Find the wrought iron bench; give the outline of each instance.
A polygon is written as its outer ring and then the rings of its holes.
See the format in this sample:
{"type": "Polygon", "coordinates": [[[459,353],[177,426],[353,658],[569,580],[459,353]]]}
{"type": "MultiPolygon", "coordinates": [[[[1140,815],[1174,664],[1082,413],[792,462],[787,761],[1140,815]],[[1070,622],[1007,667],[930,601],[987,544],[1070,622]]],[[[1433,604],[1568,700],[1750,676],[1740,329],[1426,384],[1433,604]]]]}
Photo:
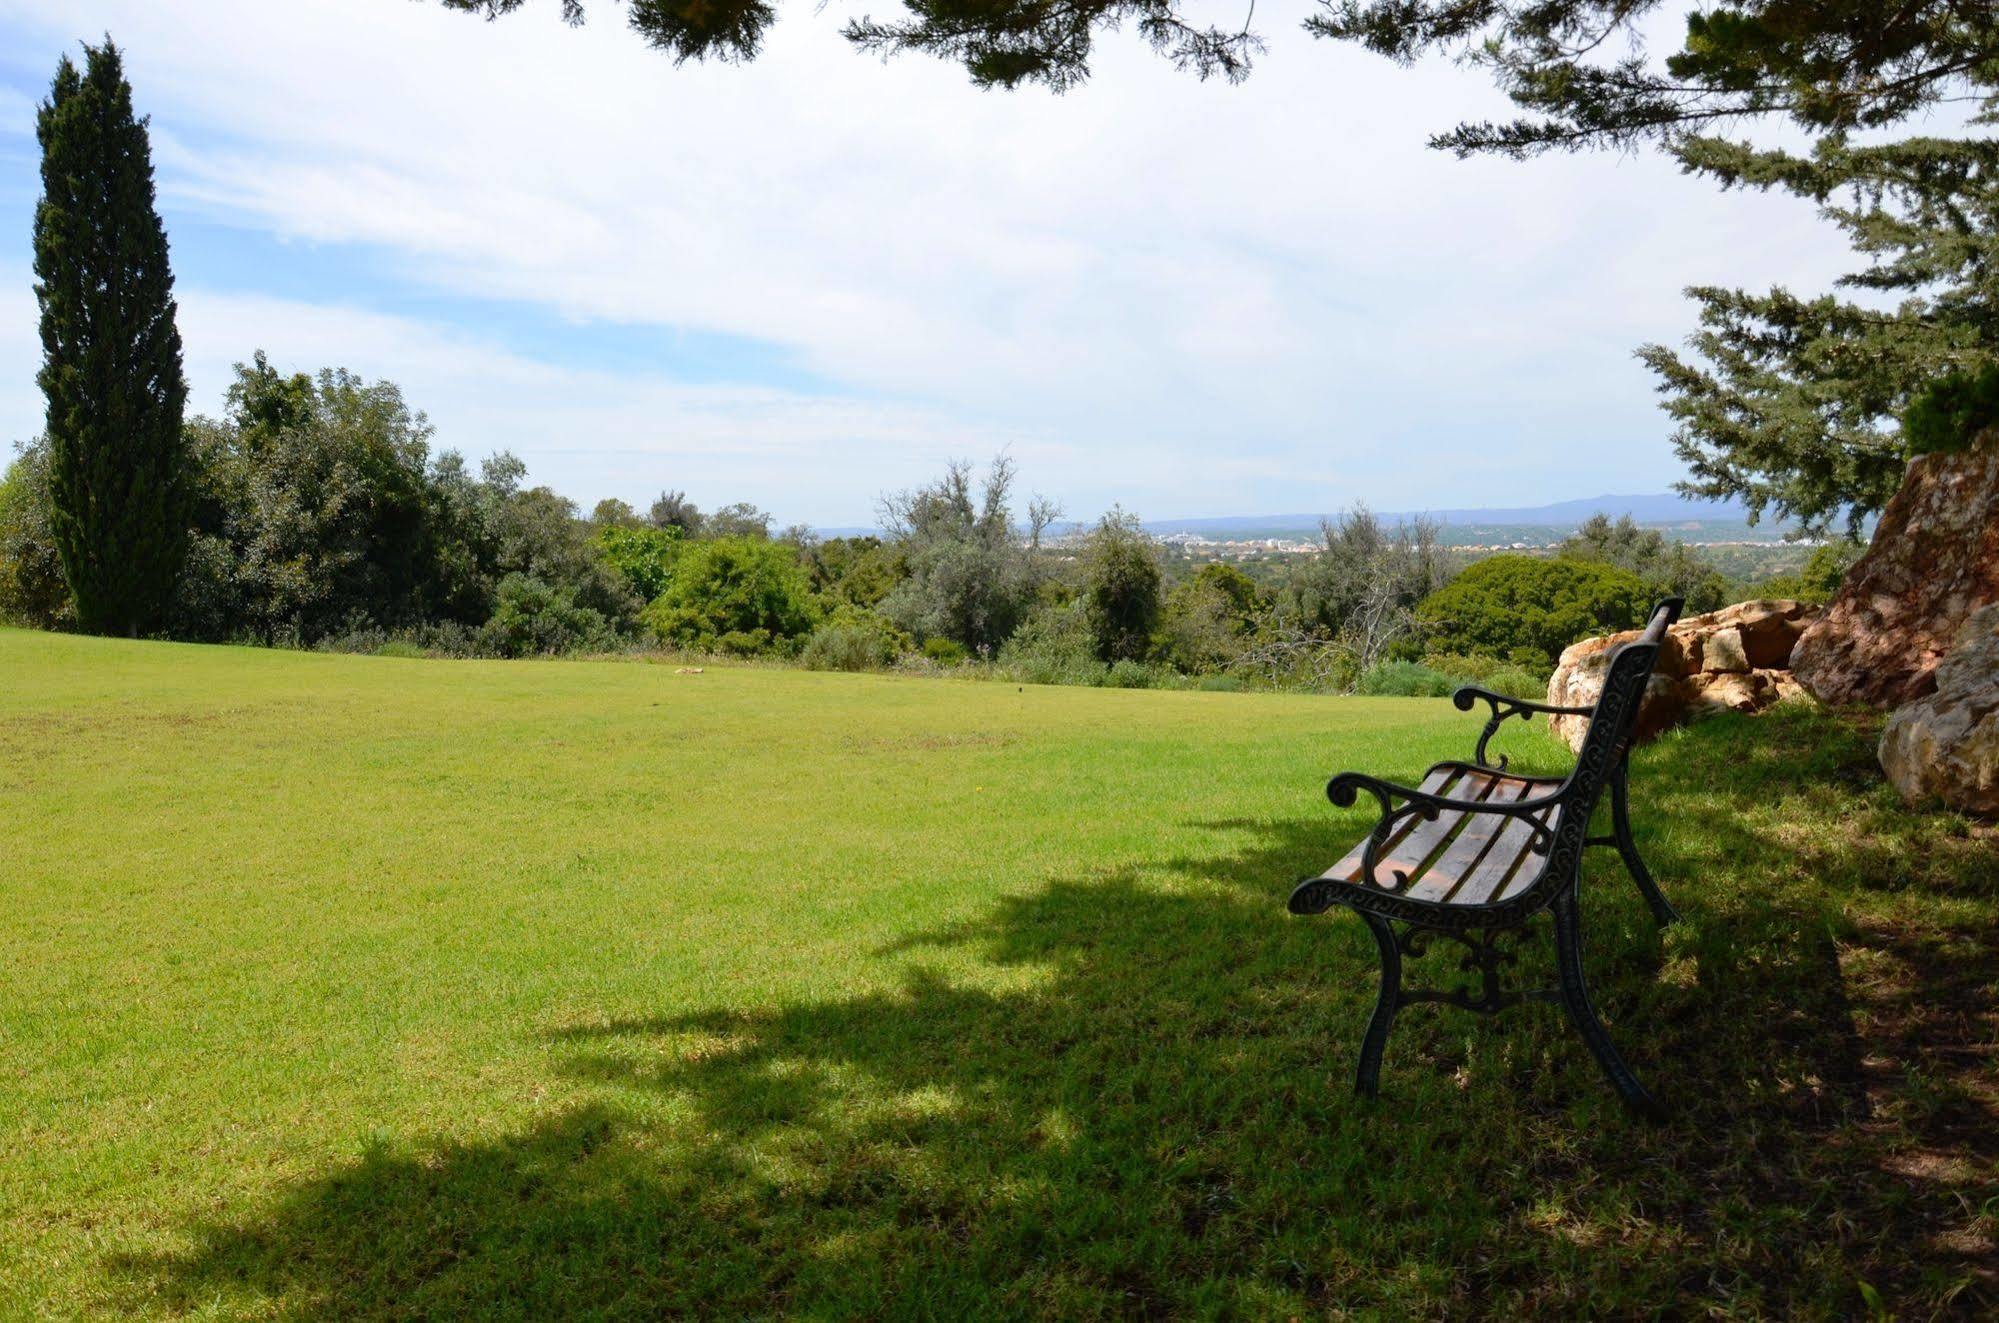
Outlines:
{"type": "Polygon", "coordinates": [[[1645,1116],[1663,1111],[1622,1059],[1592,1007],[1582,968],[1577,890],[1586,847],[1614,846],[1660,925],[1676,918],[1636,850],[1628,818],[1627,757],[1631,735],[1665,632],[1679,616],[1681,601],[1671,598],[1656,607],[1642,636],[1615,649],[1608,660],[1603,692],[1593,708],[1559,707],[1462,687],[1453,698],[1461,711],[1483,700],[1492,710],[1470,762],[1439,762],[1413,789],[1351,771],[1332,778],[1326,791],[1333,804],[1351,807],[1363,791],[1377,799],[1382,813],[1369,835],[1323,874],[1299,882],[1288,903],[1292,914],[1319,914],[1337,905],[1352,909],[1368,925],[1380,950],[1382,986],[1361,1046],[1355,1091],[1374,1097],[1383,1050],[1398,1008],[1416,1002],[1442,1002],[1487,1015],[1529,999],[1560,1003],[1627,1106],[1645,1116]],[[1590,717],[1576,766],[1563,778],[1514,775],[1488,757],[1488,743],[1506,720],[1550,713],[1590,717]],[[1503,991],[1498,974],[1516,955],[1500,944],[1546,910],[1554,925],[1558,987],[1503,991]],[[1477,987],[1448,992],[1403,989],[1400,965],[1433,934],[1452,938],[1468,948],[1460,968],[1482,976],[1477,987]],[[1606,786],[1610,790],[1612,835],[1590,836],[1590,820],[1606,786]]]}

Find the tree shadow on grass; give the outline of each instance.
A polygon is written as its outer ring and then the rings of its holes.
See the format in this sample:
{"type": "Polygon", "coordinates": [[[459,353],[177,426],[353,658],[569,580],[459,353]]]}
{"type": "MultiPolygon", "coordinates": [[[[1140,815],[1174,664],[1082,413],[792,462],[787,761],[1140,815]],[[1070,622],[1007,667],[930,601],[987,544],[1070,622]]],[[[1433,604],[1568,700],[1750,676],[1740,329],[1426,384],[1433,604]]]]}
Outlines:
{"type": "MultiPolygon", "coordinates": [[[[1658,1128],[1628,1121],[1553,1008],[1530,1006],[1490,1022],[1424,1006],[1397,1025],[1380,1104],[1352,1101],[1349,1070],[1375,982],[1373,948],[1354,922],[1288,920],[1280,910],[1290,880],[1321,865],[1361,827],[1360,815],[1209,824],[1233,849],[1052,882],[973,921],[899,944],[900,986],[847,1000],[576,1025],[551,1040],[557,1062],[603,1100],[490,1143],[395,1145],[294,1191],[258,1217],[199,1228],[189,1254],[119,1265],[125,1297],[319,1316],[771,1314],[898,1316],[1572,1312],[1689,1315],[1718,1310],[1837,1316],[1860,1311],[1862,1281],[1906,1314],[1974,1313],[1989,1307],[1994,1105],[1986,1073],[1954,1067],[1941,1041],[1991,1023],[1999,959],[1992,936],[1907,917],[1871,927],[1851,914],[1866,886],[1836,834],[1779,843],[1726,805],[1737,793],[1794,800],[1799,821],[1824,817],[1825,769],[1804,757],[1831,733],[1781,723],[1678,737],[1646,753],[1635,770],[1644,848],[1689,922],[1658,937],[1612,859],[1595,861],[1585,888],[1591,972],[1631,1060],[1677,1111],[1658,1128]],[[979,976],[947,976],[936,952],[978,955],[979,976]]],[[[1920,885],[1949,889],[1963,868],[1923,844],[1920,885]]],[[[1544,934],[1522,959],[1522,975],[1539,982],[1550,960],[1544,934]]],[[[1439,954],[1416,972],[1448,985],[1452,961],[1439,954]]]]}

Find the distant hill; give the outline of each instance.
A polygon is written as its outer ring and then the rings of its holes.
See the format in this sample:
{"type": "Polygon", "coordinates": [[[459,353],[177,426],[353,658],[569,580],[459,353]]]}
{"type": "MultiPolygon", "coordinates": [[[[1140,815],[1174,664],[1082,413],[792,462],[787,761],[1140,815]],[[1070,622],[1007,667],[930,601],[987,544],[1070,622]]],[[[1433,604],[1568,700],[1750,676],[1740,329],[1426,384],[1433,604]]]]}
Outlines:
{"type": "MultiPolygon", "coordinates": [[[[1690,541],[1782,542],[1790,525],[1769,519],[1753,526],[1747,522],[1747,509],[1736,501],[1695,501],[1670,493],[1609,494],[1530,507],[1489,507],[1377,513],[1389,523],[1422,515],[1439,521],[1445,528],[1444,542],[1454,545],[1526,543],[1535,546],[1564,538],[1592,515],[1601,512],[1613,518],[1628,514],[1638,523],[1690,541]]],[[[1322,518],[1337,518],[1337,512],[1261,515],[1203,516],[1145,521],[1145,530],[1160,538],[1180,534],[1220,541],[1263,539],[1304,540],[1316,539],[1322,518]]],[[[1056,537],[1084,532],[1092,525],[1086,521],[1068,521],[1052,530],[1056,537]]],[[[875,528],[819,528],[822,536],[851,536],[878,532],[875,528]]]]}
{"type": "MultiPolygon", "coordinates": [[[[1565,537],[1594,513],[1602,512],[1613,518],[1628,514],[1635,522],[1695,541],[1782,541],[1788,526],[1770,519],[1753,526],[1747,522],[1747,510],[1737,501],[1695,501],[1673,494],[1609,494],[1530,507],[1499,507],[1379,512],[1389,522],[1424,515],[1445,525],[1446,543],[1540,543],[1565,537]]],[[[1321,520],[1334,514],[1291,514],[1149,520],[1144,527],[1156,536],[1183,534],[1217,540],[1310,538],[1316,535],[1321,520]]]]}

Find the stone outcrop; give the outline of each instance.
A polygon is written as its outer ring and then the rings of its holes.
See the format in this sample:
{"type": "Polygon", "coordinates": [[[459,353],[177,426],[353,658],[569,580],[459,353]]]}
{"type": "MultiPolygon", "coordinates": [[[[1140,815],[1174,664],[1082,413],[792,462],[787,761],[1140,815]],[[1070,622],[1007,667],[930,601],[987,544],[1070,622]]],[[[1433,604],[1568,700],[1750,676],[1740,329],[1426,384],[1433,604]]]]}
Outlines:
{"type": "MultiPolygon", "coordinates": [[[[1788,669],[1795,645],[1817,617],[1817,610],[1787,599],[1745,602],[1675,623],[1664,641],[1638,719],[1636,738],[1642,740],[1708,711],[1754,712],[1803,692],[1788,669]]],[[[1637,630],[1578,642],[1564,651],[1548,686],[1549,704],[1590,707],[1600,694],[1611,649],[1640,635],[1637,630]]],[[[1587,717],[1551,716],[1552,728],[1574,748],[1580,749],[1587,717]]]]}
{"type": "Polygon", "coordinates": [[[1999,604],[1974,611],[1954,640],[1951,648],[1934,668],[1934,692],[1897,709],[1887,722],[1879,748],[1879,759],[1888,778],[1911,805],[1938,800],[1952,808],[1986,817],[1999,817],[1999,604]]]}
{"type": "Polygon", "coordinates": [[[1795,676],[1814,696],[1828,703],[1859,702],[1892,709],[1929,694],[1936,687],[1935,668],[1973,611],[1999,601],[1999,436],[1988,432],[1971,448],[1958,454],[1921,456],[1912,463],[1902,486],[1884,511],[1868,552],[1854,565],[1823,617],[1802,636],[1792,660],[1795,676]]]}

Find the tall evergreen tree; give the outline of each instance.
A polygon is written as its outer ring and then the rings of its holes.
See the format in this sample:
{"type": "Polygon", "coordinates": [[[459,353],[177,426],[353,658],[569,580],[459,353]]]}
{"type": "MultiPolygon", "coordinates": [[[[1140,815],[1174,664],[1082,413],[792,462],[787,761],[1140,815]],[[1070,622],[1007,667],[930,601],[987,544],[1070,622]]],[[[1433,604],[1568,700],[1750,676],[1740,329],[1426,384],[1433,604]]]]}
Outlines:
{"type": "Polygon", "coordinates": [[[87,47],[82,71],[65,56],[37,118],[44,188],[32,229],[44,362],[37,379],[46,397],[53,529],[80,626],[93,632],[135,635],[158,619],[168,602],[186,545],[183,415],[186,394],[165,232],[157,213],[146,120],[135,115],[119,52],[108,39],[101,47],[87,47]]]}

